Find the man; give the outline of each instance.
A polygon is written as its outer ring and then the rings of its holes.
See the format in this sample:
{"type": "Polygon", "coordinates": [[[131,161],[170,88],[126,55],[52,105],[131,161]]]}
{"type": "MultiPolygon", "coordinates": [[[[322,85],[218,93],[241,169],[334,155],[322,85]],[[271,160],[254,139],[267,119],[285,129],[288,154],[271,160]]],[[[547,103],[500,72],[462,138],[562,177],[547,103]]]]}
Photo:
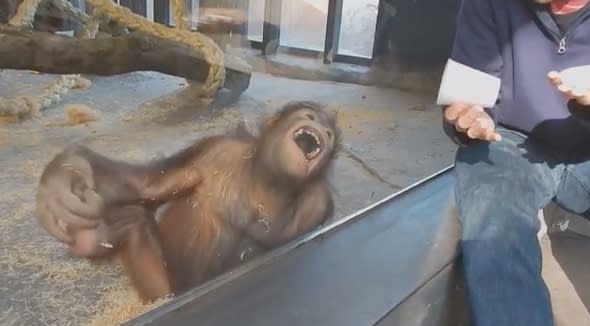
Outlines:
{"type": "Polygon", "coordinates": [[[455,197],[463,229],[462,249],[464,266],[474,326],[554,326],[549,292],[541,275],[541,253],[537,235],[539,228],[538,212],[552,200],[573,213],[590,216],[590,106],[590,90],[564,84],[559,71],[573,66],[590,65],[590,7],[587,0],[463,0],[457,22],[457,30],[452,56],[453,60],[501,78],[500,94],[494,108],[483,108],[457,103],[444,108],[444,129],[460,145],[456,155],[456,180],[455,197]]]}

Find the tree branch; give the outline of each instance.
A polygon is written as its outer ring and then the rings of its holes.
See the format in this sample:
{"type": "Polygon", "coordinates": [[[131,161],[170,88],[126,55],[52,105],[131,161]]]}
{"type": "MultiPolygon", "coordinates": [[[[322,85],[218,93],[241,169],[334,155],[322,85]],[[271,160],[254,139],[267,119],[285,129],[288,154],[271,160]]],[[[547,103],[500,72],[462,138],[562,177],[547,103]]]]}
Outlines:
{"type": "MultiPolygon", "coordinates": [[[[0,68],[22,70],[33,70],[44,73],[63,74],[90,74],[108,76],[137,71],[153,71],[176,76],[199,82],[205,81],[209,70],[209,64],[190,48],[183,44],[138,32],[134,32],[120,36],[94,39],[76,38],[43,32],[26,30],[0,24],[0,68]]],[[[248,69],[226,67],[227,80],[224,87],[239,92],[243,92],[249,83],[250,73],[248,69]]]]}
{"type": "Polygon", "coordinates": [[[106,76],[144,70],[150,70],[173,75],[197,81],[204,81],[207,76],[209,67],[207,63],[188,47],[175,42],[150,36],[136,32],[117,37],[93,39],[74,38],[50,33],[24,30],[0,24],[0,68],[33,70],[46,73],[65,74],[74,74],[79,73],[101,75],[106,76]]]}

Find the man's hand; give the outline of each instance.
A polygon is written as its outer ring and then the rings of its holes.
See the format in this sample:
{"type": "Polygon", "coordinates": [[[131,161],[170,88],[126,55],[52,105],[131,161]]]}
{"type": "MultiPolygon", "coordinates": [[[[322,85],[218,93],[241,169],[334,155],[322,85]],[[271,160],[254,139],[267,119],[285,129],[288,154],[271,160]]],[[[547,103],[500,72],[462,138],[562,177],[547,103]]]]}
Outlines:
{"type": "Polygon", "coordinates": [[[449,123],[453,124],[458,131],[466,133],[469,138],[490,141],[501,141],[501,135],[495,132],[495,124],[492,118],[486,113],[482,107],[463,104],[454,104],[444,109],[444,117],[449,123]]]}
{"type": "Polygon", "coordinates": [[[575,99],[579,104],[584,105],[590,105],[590,89],[577,87],[574,85],[569,85],[564,83],[560,73],[556,71],[552,71],[548,73],[548,77],[554,86],[569,100],[575,99]]]}

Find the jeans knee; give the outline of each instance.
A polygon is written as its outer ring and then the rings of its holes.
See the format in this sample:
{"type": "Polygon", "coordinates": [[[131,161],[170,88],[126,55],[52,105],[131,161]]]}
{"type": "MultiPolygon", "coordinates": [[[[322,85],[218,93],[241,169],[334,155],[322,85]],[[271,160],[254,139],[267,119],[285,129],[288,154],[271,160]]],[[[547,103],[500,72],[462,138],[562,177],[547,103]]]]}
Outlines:
{"type": "Polygon", "coordinates": [[[536,235],[541,225],[538,216],[538,210],[547,205],[553,196],[555,186],[551,181],[551,174],[548,178],[544,174],[520,173],[521,171],[514,171],[489,167],[457,166],[456,171],[455,198],[457,210],[463,229],[463,235],[466,239],[473,238],[516,238],[520,235],[523,236],[536,235]]]}
{"type": "Polygon", "coordinates": [[[540,222],[535,213],[524,213],[518,214],[488,205],[486,209],[463,208],[459,216],[462,226],[461,251],[470,268],[498,268],[497,264],[507,264],[516,266],[522,264],[533,266],[538,266],[536,259],[540,251],[537,234],[540,227],[540,222]]]}
{"type": "Polygon", "coordinates": [[[461,223],[463,232],[463,240],[484,240],[505,242],[515,241],[533,236],[536,240],[536,235],[540,227],[540,222],[538,218],[537,204],[518,199],[518,194],[501,191],[490,185],[481,185],[477,190],[468,194],[455,193],[458,217],[461,223]]]}

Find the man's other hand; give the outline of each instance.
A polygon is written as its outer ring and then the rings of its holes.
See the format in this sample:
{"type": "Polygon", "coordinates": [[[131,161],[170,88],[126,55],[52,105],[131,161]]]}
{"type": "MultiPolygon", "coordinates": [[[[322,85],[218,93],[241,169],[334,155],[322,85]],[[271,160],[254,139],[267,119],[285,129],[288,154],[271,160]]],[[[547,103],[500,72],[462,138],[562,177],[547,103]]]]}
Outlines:
{"type": "Polygon", "coordinates": [[[495,131],[495,123],[489,114],[481,107],[458,103],[447,107],[444,111],[444,117],[449,123],[453,124],[458,131],[466,133],[469,138],[490,141],[501,141],[501,135],[495,131]]]}
{"type": "Polygon", "coordinates": [[[569,100],[575,99],[579,104],[586,106],[590,105],[590,89],[586,88],[577,87],[574,85],[569,85],[564,83],[560,73],[556,71],[552,71],[548,73],[548,77],[553,85],[569,100]]]}

